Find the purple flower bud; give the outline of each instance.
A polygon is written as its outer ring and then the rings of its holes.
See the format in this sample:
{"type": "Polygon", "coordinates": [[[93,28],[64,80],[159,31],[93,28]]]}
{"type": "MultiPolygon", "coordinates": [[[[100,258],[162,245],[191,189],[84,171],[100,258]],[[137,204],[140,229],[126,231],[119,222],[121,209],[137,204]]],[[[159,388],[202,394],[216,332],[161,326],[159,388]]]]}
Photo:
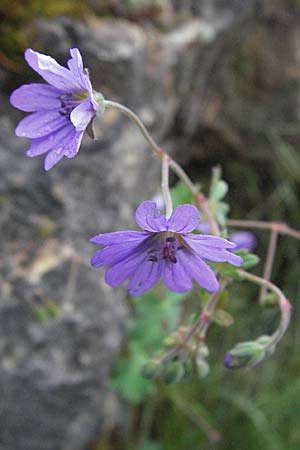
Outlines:
{"type": "Polygon", "coordinates": [[[232,242],[236,244],[235,251],[242,249],[246,249],[250,251],[251,251],[256,247],[257,243],[256,237],[255,237],[253,233],[246,231],[239,231],[230,235],[229,238],[232,242]]]}

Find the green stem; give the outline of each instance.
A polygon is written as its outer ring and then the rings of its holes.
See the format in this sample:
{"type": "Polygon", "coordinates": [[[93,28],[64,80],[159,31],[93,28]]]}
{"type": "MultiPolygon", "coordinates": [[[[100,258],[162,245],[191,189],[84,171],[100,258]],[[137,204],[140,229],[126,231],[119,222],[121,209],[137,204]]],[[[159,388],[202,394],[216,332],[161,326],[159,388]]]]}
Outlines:
{"type": "MultiPolygon", "coordinates": [[[[276,229],[272,229],[271,232],[267,254],[266,262],[264,270],[263,277],[266,280],[270,280],[276,249],[277,243],[278,233],[276,229]]],[[[267,291],[268,288],[266,286],[262,286],[261,289],[260,295],[260,299],[261,299],[266,295],[267,291]]]]}
{"type": "Polygon", "coordinates": [[[277,330],[273,333],[271,341],[265,346],[264,350],[267,350],[277,345],[277,344],[282,338],[285,332],[288,327],[290,321],[291,305],[282,292],[279,288],[269,281],[255,275],[248,273],[241,269],[238,269],[237,272],[242,278],[253,282],[258,285],[264,286],[272,291],[277,295],[281,316],[280,322],[277,330]]]}
{"type": "Polygon", "coordinates": [[[167,154],[165,154],[162,159],[162,191],[165,203],[166,211],[166,218],[169,219],[172,213],[173,209],[172,200],[170,191],[169,186],[169,158],[167,154]]]}
{"type": "Polygon", "coordinates": [[[134,122],[139,129],[146,140],[157,156],[161,158],[168,157],[168,165],[178,177],[187,187],[194,196],[196,202],[198,206],[202,211],[206,217],[211,229],[212,234],[216,235],[220,235],[220,231],[217,223],[210,211],[208,206],[206,197],[201,193],[199,191],[190,178],[177,162],[170,157],[167,152],[160,148],[155,142],[137,115],[128,108],[118,103],[112,101],[104,100],[104,106],[110,108],[116,109],[125,115],[134,122]]]}
{"type": "Polygon", "coordinates": [[[300,239],[300,232],[291,228],[287,224],[280,222],[271,222],[251,220],[240,220],[230,219],[226,221],[226,225],[229,226],[241,228],[252,228],[272,230],[276,230],[278,234],[288,235],[297,239],[300,239]]]}

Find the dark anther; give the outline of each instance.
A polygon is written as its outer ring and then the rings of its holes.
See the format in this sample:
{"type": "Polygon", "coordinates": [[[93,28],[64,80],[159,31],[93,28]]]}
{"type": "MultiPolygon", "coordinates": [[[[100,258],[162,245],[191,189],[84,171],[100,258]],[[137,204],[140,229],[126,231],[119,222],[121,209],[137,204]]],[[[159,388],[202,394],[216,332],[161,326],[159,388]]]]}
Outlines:
{"type": "Polygon", "coordinates": [[[149,258],[148,256],[148,261],[155,262],[159,261],[157,260],[159,259],[155,256],[150,256],[149,258]]]}
{"type": "Polygon", "coordinates": [[[177,246],[177,250],[181,250],[186,248],[182,245],[178,247],[177,246]]]}
{"type": "Polygon", "coordinates": [[[175,256],[170,255],[169,258],[170,262],[175,263],[177,263],[177,260],[175,256]]]}
{"type": "Polygon", "coordinates": [[[175,237],[167,237],[166,240],[166,242],[174,242],[176,240],[175,237]]]}

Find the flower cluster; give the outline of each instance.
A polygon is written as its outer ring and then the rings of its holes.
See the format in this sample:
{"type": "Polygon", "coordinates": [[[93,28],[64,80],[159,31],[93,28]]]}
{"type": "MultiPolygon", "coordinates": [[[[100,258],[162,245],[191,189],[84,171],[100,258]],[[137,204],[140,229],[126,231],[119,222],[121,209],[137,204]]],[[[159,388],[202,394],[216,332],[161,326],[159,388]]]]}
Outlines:
{"type": "Polygon", "coordinates": [[[32,113],[20,121],[15,132],[17,136],[33,139],[27,152],[27,156],[34,157],[48,152],[44,164],[45,170],[49,170],[64,157],[73,158],[78,152],[84,132],[97,112],[101,112],[101,95],[94,92],[88,75],[84,69],[81,55],[78,49],[74,48],[70,50],[71,57],[67,63],[68,68],[61,66],[52,57],[28,49],[24,52],[27,63],[49,84],[33,83],[24,85],[15,90],[10,97],[11,104],[20,110],[32,113]]]}
{"type": "Polygon", "coordinates": [[[213,292],[219,290],[219,284],[214,273],[205,261],[228,262],[237,266],[242,265],[242,258],[230,252],[235,248],[234,244],[222,238],[209,235],[191,233],[199,226],[199,213],[196,207],[188,204],[177,206],[168,220],[157,208],[156,204],[151,201],[145,201],[138,208],[136,212],[136,223],[145,231],[124,231],[100,234],[92,238],[90,241],[105,247],[96,252],[92,258],[91,263],[96,268],[108,266],[105,277],[106,282],[113,287],[117,287],[129,278],[128,289],[129,294],[136,296],[153,287],[161,277],[167,288],[175,292],[185,292],[192,289],[192,278],[199,285],[208,291],[213,292]]]}

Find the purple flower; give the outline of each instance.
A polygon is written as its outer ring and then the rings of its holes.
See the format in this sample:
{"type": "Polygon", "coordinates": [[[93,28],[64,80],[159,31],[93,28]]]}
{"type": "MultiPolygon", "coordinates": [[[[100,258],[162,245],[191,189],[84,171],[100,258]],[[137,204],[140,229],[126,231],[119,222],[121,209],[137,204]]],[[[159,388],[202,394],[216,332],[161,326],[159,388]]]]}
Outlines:
{"type": "Polygon", "coordinates": [[[105,280],[111,287],[117,287],[129,278],[128,287],[129,294],[136,296],[153,287],[161,277],[167,288],[175,292],[184,292],[192,289],[192,279],[208,291],[213,292],[218,290],[219,284],[214,273],[205,261],[228,262],[237,266],[242,265],[242,258],[230,252],[236,245],[220,237],[191,233],[199,225],[199,213],[196,207],[186,204],[177,206],[169,219],[159,212],[155,203],[151,201],[145,201],[138,208],[136,212],[136,222],[144,231],[124,231],[100,234],[92,238],[90,241],[105,247],[95,253],[91,260],[91,264],[97,268],[108,265],[105,276],[105,280]]]}
{"type": "Polygon", "coordinates": [[[232,242],[236,244],[235,251],[242,249],[245,249],[251,251],[256,247],[257,243],[257,242],[256,238],[253,233],[246,231],[237,231],[239,232],[232,233],[229,237],[229,238],[232,242]]]}
{"type": "Polygon", "coordinates": [[[87,127],[99,109],[98,99],[102,98],[100,94],[94,92],[88,75],[84,69],[81,55],[78,49],[74,48],[70,50],[71,57],[68,62],[68,68],[61,66],[52,57],[28,49],[24,52],[27,63],[49,84],[35,83],[27,84],[20,87],[11,94],[10,101],[12,105],[21,110],[32,113],[20,121],[15,130],[17,136],[33,139],[26,155],[32,157],[48,152],[44,164],[45,170],[49,170],[64,156],[72,159],[78,152],[83,135],[87,127]]]}

